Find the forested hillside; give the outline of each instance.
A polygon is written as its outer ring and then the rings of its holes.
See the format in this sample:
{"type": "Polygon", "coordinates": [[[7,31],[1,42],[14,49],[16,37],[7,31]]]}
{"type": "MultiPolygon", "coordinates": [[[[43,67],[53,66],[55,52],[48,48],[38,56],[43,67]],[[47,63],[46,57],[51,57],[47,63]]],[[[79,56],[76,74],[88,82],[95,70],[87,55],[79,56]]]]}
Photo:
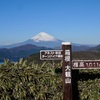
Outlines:
{"type": "Polygon", "coordinates": [[[98,59],[99,61],[100,57],[100,52],[94,52],[90,51],[92,52],[88,51],[81,51],[77,52],[73,52],[72,59],[76,59],[77,61],[77,59],[82,60],[94,60],[98,59]]]}
{"type": "MultiPolygon", "coordinates": [[[[82,51],[76,51],[78,52],[73,52],[72,55],[72,59],[75,60],[73,59],[78,60],[76,59],[83,60],[93,60],[100,59],[100,52],[96,52],[82,51]]],[[[39,63],[43,63],[45,61],[40,60],[40,55],[38,52],[37,54],[33,54],[26,58],[28,61],[28,62],[32,62],[33,61],[39,64],[39,63]]],[[[55,62],[61,62],[59,61],[53,61],[55,62]]],[[[48,61],[51,62],[52,62],[52,61],[48,61]]]]}

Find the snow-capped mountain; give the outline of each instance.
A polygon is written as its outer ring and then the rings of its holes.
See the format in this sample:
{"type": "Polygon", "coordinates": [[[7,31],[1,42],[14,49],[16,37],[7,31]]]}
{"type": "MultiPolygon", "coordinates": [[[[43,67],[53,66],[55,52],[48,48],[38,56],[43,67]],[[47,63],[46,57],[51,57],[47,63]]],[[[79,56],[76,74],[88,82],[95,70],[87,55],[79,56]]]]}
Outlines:
{"type": "Polygon", "coordinates": [[[56,47],[61,46],[61,42],[63,42],[61,40],[57,39],[50,35],[44,32],[40,32],[40,33],[33,37],[23,42],[10,45],[2,46],[0,47],[3,48],[11,48],[23,45],[30,44],[38,46],[41,46],[44,47],[42,46],[47,47],[53,48],[56,47]]]}
{"type": "Polygon", "coordinates": [[[56,39],[52,36],[44,32],[40,32],[39,34],[31,38],[32,40],[36,42],[47,41],[56,41],[58,39],[56,39]]]}
{"type": "MultiPolygon", "coordinates": [[[[20,46],[29,44],[38,46],[50,48],[61,49],[61,44],[63,41],[56,38],[44,32],[40,32],[40,33],[33,37],[23,42],[10,45],[6,45],[0,46],[0,48],[12,48],[20,46]]],[[[77,51],[81,50],[84,50],[90,47],[89,45],[84,45],[73,43],[72,44],[73,48],[75,51],[79,50],[77,51]]]]}
{"type": "Polygon", "coordinates": [[[39,46],[49,47],[52,48],[60,46],[62,41],[58,39],[54,38],[54,37],[44,32],[41,32],[35,36],[24,42],[22,43],[27,44],[33,44],[39,46]]]}

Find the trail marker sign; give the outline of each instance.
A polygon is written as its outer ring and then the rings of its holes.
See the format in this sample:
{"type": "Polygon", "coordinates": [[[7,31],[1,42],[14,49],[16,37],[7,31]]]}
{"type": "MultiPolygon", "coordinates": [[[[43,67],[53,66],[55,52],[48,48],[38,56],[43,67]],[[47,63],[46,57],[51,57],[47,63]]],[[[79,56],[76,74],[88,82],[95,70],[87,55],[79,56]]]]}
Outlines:
{"type": "Polygon", "coordinates": [[[63,100],[72,100],[72,62],[71,64],[72,60],[72,50],[71,43],[69,42],[62,42],[62,48],[63,52],[62,50],[63,55],[62,64],[62,71],[63,85],[63,100]]]}
{"type": "Polygon", "coordinates": [[[43,60],[62,60],[62,71],[63,87],[63,100],[72,100],[72,68],[73,70],[76,69],[97,69],[95,68],[100,69],[100,60],[73,60],[72,62],[72,46],[70,42],[62,42],[62,50],[41,50],[40,53],[40,59],[43,60]]]}
{"type": "Polygon", "coordinates": [[[62,54],[62,50],[41,50],[40,53],[40,59],[43,60],[62,60],[63,55],[62,54]]]}
{"type": "Polygon", "coordinates": [[[72,60],[72,56],[70,55],[72,55],[71,44],[70,42],[62,42],[62,50],[41,50],[40,53],[40,59],[43,60],[62,60],[63,61],[62,66],[62,71],[63,85],[63,100],[72,100],[72,70],[71,72],[72,68],[72,62],[71,64],[72,60]]]}

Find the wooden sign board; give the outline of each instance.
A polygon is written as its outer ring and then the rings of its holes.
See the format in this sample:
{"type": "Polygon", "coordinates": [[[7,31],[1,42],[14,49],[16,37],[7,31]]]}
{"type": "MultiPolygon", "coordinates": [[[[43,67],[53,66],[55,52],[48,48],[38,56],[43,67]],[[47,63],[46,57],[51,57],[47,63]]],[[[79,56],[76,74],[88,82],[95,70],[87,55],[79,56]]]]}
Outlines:
{"type": "Polygon", "coordinates": [[[62,42],[62,50],[41,50],[40,53],[40,59],[43,60],[62,60],[62,71],[63,87],[63,100],[72,100],[72,69],[100,69],[100,60],[73,60],[72,62],[72,50],[71,43],[69,42],[62,42]]]}
{"type": "Polygon", "coordinates": [[[73,60],[72,63],[72,69],[100,69],[100,60],[73,60]]]}
{"type": "Polygon", "coordinates": [[[41,50],[40,53],[40,59],[43,60],[62,60],[63,55],[62,54],[62,50],[41,50]]]}

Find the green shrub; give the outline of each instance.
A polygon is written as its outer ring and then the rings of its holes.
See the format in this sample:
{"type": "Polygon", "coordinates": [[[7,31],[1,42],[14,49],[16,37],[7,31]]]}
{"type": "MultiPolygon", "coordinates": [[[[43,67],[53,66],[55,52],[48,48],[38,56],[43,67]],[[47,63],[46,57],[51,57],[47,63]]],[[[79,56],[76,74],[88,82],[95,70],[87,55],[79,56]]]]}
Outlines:
{"type": "Polygon", "coordinates": [[[5,60],[5,63],[1,65],[0,66],[0,100],[62,100],[62,95],[61,91],[62,89],[61,82],[62,84],[61,75],[55,73],[55,69],[53,64],[48,63],[44,62],[40,67],[38,64],[34,64],[34,62],[30,64],[28,64],[26,60],[24,61],[21,59],[19,62],[13,63],[8,60],[5,60]]]}
{"type": "MultiPolygon", "coordinates": [[[[60,63],[56,63],[52,62],[53,63],[45,62],[42,65],[34,63],[35,62],[28,63],[27,60],[20,59],[20,61],[15,63],[8,61],[10,60],[5,60],[4,64],[1,64],[0,67],[0,100],[62,100],[62,77],[61,72],[60,70],[60,74],[58,69],[62,70],[61,69],[61,65],[62,67],[61,61],[60,63]]],[[[80,100],[100,100],[100,77],[86,80],[84,79],[83,81],[82,79],[78,80],[78,84],[79,96],[80,100]]],[[[100,70],[80,70],[79,76],[82,73],[89,73],[95,75],[100,75],[100,70]]]]}

